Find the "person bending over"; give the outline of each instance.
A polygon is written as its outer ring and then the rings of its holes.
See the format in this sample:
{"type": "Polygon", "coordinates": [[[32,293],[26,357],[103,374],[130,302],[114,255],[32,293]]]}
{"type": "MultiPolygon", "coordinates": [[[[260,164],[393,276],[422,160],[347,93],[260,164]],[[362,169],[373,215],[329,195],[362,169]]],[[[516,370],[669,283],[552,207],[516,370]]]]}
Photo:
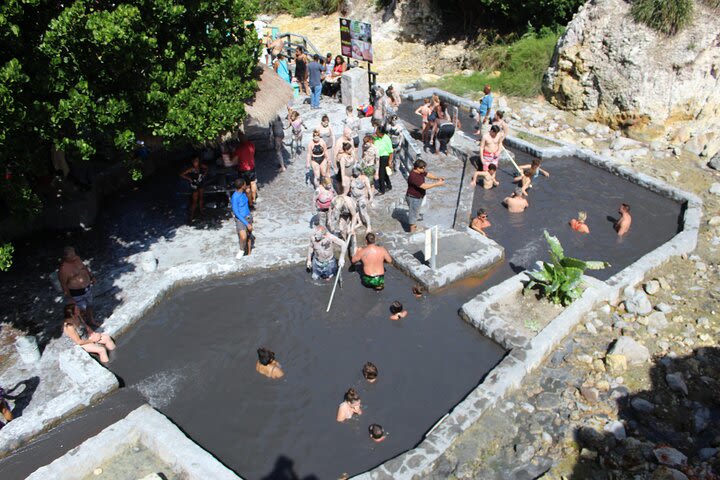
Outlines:
{"type": "Polygon", "coordinates": [[[109,362],[108,351],[114,350],[116,346],[113,340],[109,335],[102,333],[98,333],[91,329],[85,322],[80,315],[80,311],[76,304],[69,304],[64,307],[64,314],[63,333],[75,343],[83,348],[86,352],[98,355],[101,362],[105,363],[109,362]]]}
{"type": "Polygon", "coordinates": [[[263,347],[257,349],[258,359],[255,368],[258,373],[271,379],[278,379],[283,377],[284,373],[279,362],[275,358],[275,353],[263,347]]]}
{"type": "Polygon", "coordinates": [[[366,238],[367,246],[359,249],[352,257],[351,262],[354,264],[362,261],[362,272],[361,279],[363,286],[379,291],[383,290],[385,282],[384,276],[385,272],[384,263],[392,263],[392,259],[387,251],[384,247],[376,245],[376,238],[374,233],[367,233],[366,238]]]}

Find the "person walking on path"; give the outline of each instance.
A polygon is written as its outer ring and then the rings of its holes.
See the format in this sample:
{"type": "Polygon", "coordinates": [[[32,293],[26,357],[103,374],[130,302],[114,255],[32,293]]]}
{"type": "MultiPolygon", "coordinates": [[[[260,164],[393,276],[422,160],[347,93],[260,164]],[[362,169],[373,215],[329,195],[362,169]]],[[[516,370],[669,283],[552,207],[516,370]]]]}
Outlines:
{"type": "Polygon", "coordinates": [[[246,192],[246,184],[245,179],[241,178],[235,181],[236,190],[231,197],[231,204],[240,246],[239,250],[236,256],[237,260],[246,255],[250,255],[252,248],[251,236],[253,231],[252,218],[249,207],[249,201],[246,192]]]}
{"type": "Polygon", "coordinates": [[[320,99],[322,91],[322,78],[323,68],[320,62],[320,55],[315,54],[312,61],[308,64],[307,68],[311,99],[311,109],[320,109],[320,99]]]}
{"type": "Polygon", "coordinates": [[[408,218],[409,230],[411,233],[416,231],[417,222],[422,202],[427,190],[433,188],[441,186],[445,184],[445,179],[428,172],[426,162],[422,160],[416,160],[410,173],[407,180],[408,184],[406,195],[406,199],[409,209],[408,218]],[[427,183],[426,179],[435,180],[435,183],[427,183]]]}
{"type": "Polygon", "coordinates": [[[283,143],[285,134],[283,122],[278,114],[275,119],[271,122],[270,131],[272,141],[279,165],[279,172],[284,172],[286,169],[283,155],[284,147],[283,143]]]}
{"type": "Polygon", "coordinates": [[[78,306],[85,320],[89,323],[95,326],[99,326],[95,321],[93,317],[93,301],[92,288],[95,283],[96,279],[87,266],[77,254],[74,248],[70,246],[66,246],[63,250],[62,260],[58,270],[58,279],[64,293],[71,302],[78,306]]]}
{"type": "Polygon", "coordinates": [[[284,54],[279,53],[273,63],[273,67],[279,76],[289,84],[291,84],[292,80],[288,62],[284,54]]]}
{"type": "Polygon", "coordinates": [[[387,191],[392,189],[388,170],[389,170],[390,161],[393,151],[392,141],[390,137],[383,126],[378,126],[374,138],[374,144],[377,150],[379,158],[378,183],[378,195],[382,195],[387,191]]]}
{"type": "Polygon", "coordinates": [[[484,96],[481,101],[478,112],[479,113],[477,129],[473,134],[484,136],[489,131],[490,125],[490,118],[493,101],[493,96],[491,92],[491,85],[484,85],[484,96]]]}
{"type": "Polygon", "coordinates": [[[298,46],[296,50],[295,59],[295,77],[297,81],[299,89],[299,93],[306,95],[310,94],[308,86],[308,75],[307,68],[308,60],[306,55],[304,52],[303,47],[298,46]]]}
{"type": "Polygon", "coordinates": [[[238,168],[239,176],[244,179],[245,183],[250,187],[250,196],[249,198],[251,206],[255,204],[257,196],[257,177],[255,169],[255,144],[244,135],[240,135],[239,143],[235,151],[235,155],[238,161],[238,168]]]}

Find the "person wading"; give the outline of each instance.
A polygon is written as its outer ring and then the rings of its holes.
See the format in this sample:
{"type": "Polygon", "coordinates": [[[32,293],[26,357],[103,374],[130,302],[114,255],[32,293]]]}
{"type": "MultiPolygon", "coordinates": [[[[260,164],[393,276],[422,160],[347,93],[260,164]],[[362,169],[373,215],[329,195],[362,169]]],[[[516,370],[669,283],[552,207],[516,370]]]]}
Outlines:
{"type": "Polygon", "coordinates": [[[384,263],[392,264],[392,259],[388,252],[384,247],[376,245],[376,238],[374,233],[367,233],[366,238],[367,246],[359,249],[352,257],[351,262],[354,264],[362,261],[362,272],[361,279],[362,283],[365,287],[374,289],[377,291],[383,290],[385,281],[384,277],[385,271],[384,263]]]}

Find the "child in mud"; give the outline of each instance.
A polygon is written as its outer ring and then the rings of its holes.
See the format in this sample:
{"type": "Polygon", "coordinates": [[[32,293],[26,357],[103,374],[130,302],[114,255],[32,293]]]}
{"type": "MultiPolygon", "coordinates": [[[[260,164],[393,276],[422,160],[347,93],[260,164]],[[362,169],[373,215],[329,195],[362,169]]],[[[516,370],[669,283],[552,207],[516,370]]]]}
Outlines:
{"type": "Polygon", "coordinates": [[[483,181],[483,188],[487,190],[499,185],[499,183],[496,178],[497,168],[495,164],[489,164],[487,170],[480,170],[476,171],[471,180],[471,185],[475,186],[481,177],[483,181]]]}

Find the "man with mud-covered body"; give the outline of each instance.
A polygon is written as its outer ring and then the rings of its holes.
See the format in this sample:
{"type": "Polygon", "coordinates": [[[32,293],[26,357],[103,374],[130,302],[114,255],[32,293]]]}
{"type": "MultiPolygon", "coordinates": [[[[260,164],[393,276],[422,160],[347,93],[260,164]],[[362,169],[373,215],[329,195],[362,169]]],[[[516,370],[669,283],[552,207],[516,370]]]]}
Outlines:
{"type": "Polygon", "coordinates": [[[367,246],[360,249],[353,255],[351,261],[354,264],[362,261],[362,270],[361,281],[364,286],[379,291],[384,288],[384,276],[385,272],[384,263],[392,263],[392,259],[388,252],[385,248],[375,244],[376,240],[375,234],[369,232],[366,236],[367,246]]]}
{"type": "Polygon", "coordinates": [[[63,249],[62,260],[58,272],[58,278],[64,294],[69,298],[72,303],[76,304],[82,313],[84,319],[97,327],[98,325],[94,320],[92,306],[93,302],[92,287],[95,282],[95,278],[89,269],[78,255],[73,247],[68,246],[63,249]]]}

